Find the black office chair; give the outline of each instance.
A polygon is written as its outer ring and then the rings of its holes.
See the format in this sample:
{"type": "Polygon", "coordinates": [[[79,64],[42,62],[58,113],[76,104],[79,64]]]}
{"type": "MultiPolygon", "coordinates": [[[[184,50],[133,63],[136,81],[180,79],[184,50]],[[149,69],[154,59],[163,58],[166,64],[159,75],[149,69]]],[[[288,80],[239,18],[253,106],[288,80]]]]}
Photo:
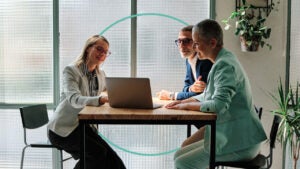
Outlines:
{"type": "Polygon", "coordinates": [[[45,104],[39,104],[41,105],[37,105],[22,107],[20,109],[22,123],[24,131],[24,140],[25,146],[22,151],[21,163],[20,168],[22,169],[23,167],[24,157],[26,148],[30,147],[33,148],[55,148],[59,150],[61,159],[60,160],[61,169],[63,168],[63,162],[71,158],[73,157],[70,157],[64,160],[62,157],[62,150],[54,146],[48,141],[36,143],[30,143],[32,144],[27,143],[26,133],[26,129],[36,129],[41,127],[47,124],[49,120],[48,117],[47,108],[45,104]]]}
{"type": "Polygon", "coordinates": [[[270,169],[271,165],[272,167],[273,153],[273,148],[275,148],[275,145],[276,137],[279,125],[281,119],[280,117],[275,115],[273,119],[272,127],[270,133],[269,139],[270,147],[270,152],[268,156],[265,156],[261,154],[259,154],[253,159],[249,161],[230,161],[222,162],[220,161],[216,162],[216,167],[222,166],[223,167],[243,168],[248,169],[270,169]]]}
{"type": "Polygon", "coordinates": [[[258,108],[257,106],[254,106],[257,114],[258,114],[259,119],[261,119],[262,113],[263,108],[261,107],[258,108]]]}

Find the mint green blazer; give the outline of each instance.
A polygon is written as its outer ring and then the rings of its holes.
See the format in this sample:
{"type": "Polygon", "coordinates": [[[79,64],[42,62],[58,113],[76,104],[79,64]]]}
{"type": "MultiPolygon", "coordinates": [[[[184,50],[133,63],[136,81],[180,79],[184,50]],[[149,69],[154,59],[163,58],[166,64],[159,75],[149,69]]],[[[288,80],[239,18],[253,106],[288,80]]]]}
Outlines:
{"type": "MultiPolygon", "coordinates": [[[[208,76],[208,82],[205,91],[201,94],[194,97],[196,99],[200,101],[200,111],[205,112],[214,112],[217,114],[216,129],[216,154],[219,155],[230,153],[248,148],[255,145],[259,144],[267,138],[262,125],[254,109],[254,106],[252,102],[252,94],[249,81],[246,74],[238,60],[233,54],[225,49],[222,49],[219,53],[212,67],[208,76]]],[[[210,127],[206,127],[204,142],[207,149],[209,148],[210,134],[210,127]]]]}

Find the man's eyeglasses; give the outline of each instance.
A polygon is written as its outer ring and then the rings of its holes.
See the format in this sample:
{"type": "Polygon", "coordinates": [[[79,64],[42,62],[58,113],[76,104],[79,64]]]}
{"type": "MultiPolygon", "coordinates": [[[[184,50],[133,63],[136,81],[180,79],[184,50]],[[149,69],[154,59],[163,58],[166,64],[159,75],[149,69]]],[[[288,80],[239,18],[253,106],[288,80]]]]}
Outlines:
{"type": "Polygon", "coordinates": [[[98,46],[95,47],[98,52],[102,54],[106,54],[104,55],[107,56],[111,55],[111,53],[108,49],[108,51],[105,51],[102,47],[98,46]]]}
{"type": "Polygon", "coordinates": [[[184,45],[188,45],[189,44],[194,40],[187,38],[183,39],[179,39],[175,40],[176,47],[177,46],[181,45],[179,44],[184,45]]]}

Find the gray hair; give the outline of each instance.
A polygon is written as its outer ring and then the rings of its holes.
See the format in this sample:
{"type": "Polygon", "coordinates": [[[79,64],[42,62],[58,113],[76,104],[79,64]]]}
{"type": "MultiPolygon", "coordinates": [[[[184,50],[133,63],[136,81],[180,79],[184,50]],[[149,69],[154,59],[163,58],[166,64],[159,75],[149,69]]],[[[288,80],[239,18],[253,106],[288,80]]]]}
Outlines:
{"type": "Polygon", "coordinates": [[[217,47],[222,47],[223,45],[223,32],[221,26],[215,20],[207,19],[196,24],[193,28],[193,32],[197,32],[199,37],[203,39],[203,38],[207,41],[208,41],[213,38],[217,40],[217,47]]]}

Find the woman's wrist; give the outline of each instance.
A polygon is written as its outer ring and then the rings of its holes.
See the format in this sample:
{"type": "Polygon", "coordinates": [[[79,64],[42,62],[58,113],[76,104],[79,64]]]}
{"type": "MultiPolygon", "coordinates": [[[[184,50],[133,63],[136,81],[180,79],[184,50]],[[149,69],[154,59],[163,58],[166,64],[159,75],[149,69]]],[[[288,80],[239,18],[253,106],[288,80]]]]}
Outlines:
{"type": "Polygon", "coordinates": [[[106,96],[100,96],[99,99],[99,105],[106,104],[104,103],[108,102],[108,97],[106,96]]]}
{"type": "Polygon", "coordinates": [[[99,101],[98,99],[99,105],[99,106],[103,104],[105,103],[101,103],[103,102],[101,100],[102,96],[99,96],[99,101]]]}
{"type": "Polygon", "coordinates": [[[170,92],[169,95],[169,99],[171,100],[175,100],[175,92],[170,92]]]}
{"type": "Polygon", "coordinates": [[[186,103],[188,110],[199,111],[200,111],[200,106],[201,108],[200,103],[201,102],[188,102],[186,103]]]}

